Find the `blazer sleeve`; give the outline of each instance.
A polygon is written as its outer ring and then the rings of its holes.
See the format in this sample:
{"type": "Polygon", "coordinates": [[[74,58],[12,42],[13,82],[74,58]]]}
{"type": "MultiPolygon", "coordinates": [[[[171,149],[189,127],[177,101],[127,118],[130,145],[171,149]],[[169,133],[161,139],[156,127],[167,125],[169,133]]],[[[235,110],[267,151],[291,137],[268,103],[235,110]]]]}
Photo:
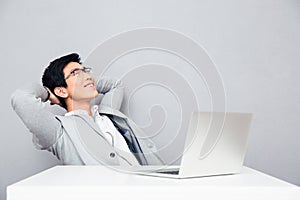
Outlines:
{"type": "Polygon", "coordinates": [[[51,112],[51,106],[45,102],[48,94],[45,88],[39,84],[33,84],[22,89],[19,89],[14,92],[11,97],[11,104],[13,108],[17,114],[21,119],[26,126],[33,135],[33,141],[38,149],[47,149],[51,146],[56,142],[58,137],[62,134],[63,129],[61,124],[56,118],[55,114],[51,112]]]}
{"type": "Polygon", "coordinates": [[[103,77],[97,81],[97,90],[101,96],[102,94],[103,96],[101,101],[101,105],[109,106],[110,107],[117,110],[120,110],[122,103],[124,95],[124,88],[123,84],[120,80],[113,78],[107,77],[103,77]]]}

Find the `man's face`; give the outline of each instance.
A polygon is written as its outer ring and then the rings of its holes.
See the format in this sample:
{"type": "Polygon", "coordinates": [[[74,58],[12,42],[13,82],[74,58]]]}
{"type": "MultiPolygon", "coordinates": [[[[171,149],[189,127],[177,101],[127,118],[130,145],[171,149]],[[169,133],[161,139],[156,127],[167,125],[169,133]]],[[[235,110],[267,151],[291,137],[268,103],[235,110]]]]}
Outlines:
{"type": "Polygon", "coordinates": [[[92,77],[90,73],[79,70],[84,68],[82,65],[76,62],[70,62],[63,70],[65,78],[66,78],[67,87],[66,89],[68,96],[67,98],[71,98],[74,101],[83,101],[90,100],[94,98],[98,95],[94,78],[92,77]]]}

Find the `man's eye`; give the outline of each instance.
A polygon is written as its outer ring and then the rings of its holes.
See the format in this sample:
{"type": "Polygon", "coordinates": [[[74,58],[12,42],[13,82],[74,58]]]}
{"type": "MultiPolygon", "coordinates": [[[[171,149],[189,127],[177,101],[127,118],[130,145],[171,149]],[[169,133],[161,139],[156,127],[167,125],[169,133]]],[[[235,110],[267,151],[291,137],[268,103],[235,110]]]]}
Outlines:
{"type": "Polygon", "coordinates": [[[70,73],[73,75],[79,74],[78,73],[79,69],[75,69],[70,73]]]}

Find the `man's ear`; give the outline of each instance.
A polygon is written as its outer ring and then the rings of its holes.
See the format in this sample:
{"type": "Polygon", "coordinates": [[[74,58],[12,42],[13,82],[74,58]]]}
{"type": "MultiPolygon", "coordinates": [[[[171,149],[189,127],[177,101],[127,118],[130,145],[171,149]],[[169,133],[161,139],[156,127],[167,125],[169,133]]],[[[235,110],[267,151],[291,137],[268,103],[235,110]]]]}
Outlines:
{"type": "Polygon", "coordinates": [[[66,88],[62,87],[55,87],[54,89],[54,93],[58,96],[63,98],[67,98],[69,96],[66,88]]]}

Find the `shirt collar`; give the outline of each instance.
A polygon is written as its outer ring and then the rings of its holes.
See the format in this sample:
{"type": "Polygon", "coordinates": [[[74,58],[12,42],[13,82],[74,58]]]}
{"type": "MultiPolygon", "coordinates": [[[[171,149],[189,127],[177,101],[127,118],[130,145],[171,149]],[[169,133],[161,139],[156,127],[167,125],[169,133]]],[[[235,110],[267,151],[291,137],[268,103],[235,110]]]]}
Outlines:
{"type": "Polygon", "coordinates": [[[93,105],[91,109],[93,118],[95,118],[98,114],[99,116],[98,108],[97,104],[96,106],[95,104],[94,107],[93,105]]]}
{"type": "Polygon", "coordinates": [[[88,112],[85,110],[75,110],[65,113],[65,116],[80,115],[88,115],[88,112]]]}
{"type": "MultiPolygon", "coordinates": [[[[85,110],[78,109],[80,110],[75,110],[65,113],[65,116],[82,115],[86,115],[89,116],[87,111],[85,110]]],[[[98,111],[98,107],[99,106],[95,105],[94,106],[93,105],[91,109],[92,113],[92,116],[95,120],[95,117],[99,115],[99,112],[96,111],[98,111]]]]}

